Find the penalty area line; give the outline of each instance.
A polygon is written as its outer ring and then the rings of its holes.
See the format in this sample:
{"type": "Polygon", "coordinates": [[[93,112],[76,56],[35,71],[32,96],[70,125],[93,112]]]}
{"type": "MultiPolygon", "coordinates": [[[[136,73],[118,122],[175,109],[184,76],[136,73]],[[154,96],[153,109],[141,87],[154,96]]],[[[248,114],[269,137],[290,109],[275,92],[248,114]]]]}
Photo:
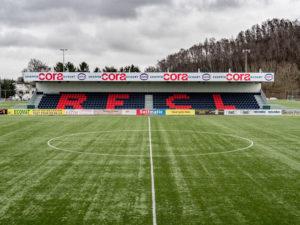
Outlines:
{"type": "Polygon", "coordinates": [[[150,162],[151,180],[151,184],[152,202],[152,217],[153,225],[157,225],[156,212],[156,204],[155,189],[154,170],[153,161],[152,144],[151,127],[151,120],[149,116],[148,118],[148,128],[149,142],[149,146],[150,162]]]}

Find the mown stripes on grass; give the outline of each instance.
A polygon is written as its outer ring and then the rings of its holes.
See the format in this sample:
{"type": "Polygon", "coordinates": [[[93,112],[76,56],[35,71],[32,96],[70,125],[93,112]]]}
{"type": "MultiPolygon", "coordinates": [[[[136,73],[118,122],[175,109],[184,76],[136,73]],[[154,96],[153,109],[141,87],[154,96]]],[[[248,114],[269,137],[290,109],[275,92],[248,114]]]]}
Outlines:
{"type": "MultiPolygon", "coordinates": [[[[190,224],[300,224],[300,191],[300,119],[296,117],[225,117],[201,116],[199,117],[151,117],[151,141],[154,160],[153,166],[155,181],[157,224],[190,224]],[[248,151],[225,154],[188,157],[178,156],[179,152],[202,152],[234,147],[240,144],[228,139],[206,136],[201,138],[194,134],[186,134],[183,130],[198,132],[213,132],[237,135],[253,140],[255,145],[248,151]],[[178,132],[160,132],[160,130],[177,130],[178,132]],[[166,157],[154,157],[160,154],[166,157]]],[[[149,155],[149,132],[133,133],[121,132],[101,137],[95,135],[71,139],[69,143],[55,143],[64,146],[75,147],[88,151],[118,154],[139,154],[137,157],[96,156],[56,151],[47,146],[47,141],[54,137],[72,133],[97,132],[112,130],[148,130],[148,117],[0,117],[0,224],[115,224],[153,224],[151,183],[149,155]]]]}

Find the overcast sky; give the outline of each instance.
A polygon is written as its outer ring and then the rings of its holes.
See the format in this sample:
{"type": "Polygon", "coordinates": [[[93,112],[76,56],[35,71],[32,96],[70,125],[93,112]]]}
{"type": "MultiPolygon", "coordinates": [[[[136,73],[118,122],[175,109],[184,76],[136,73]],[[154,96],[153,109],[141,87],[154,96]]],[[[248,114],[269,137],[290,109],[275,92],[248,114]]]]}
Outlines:
{"type": "Polygon", "coordinates": [[[0,77],[16,77],[21,75],[21,71],[32,57],[40,59],[52,67],[56,62],[62,60],[61,48],[69,48],[65,59],[76,64],[82,61],[88,61],[92,70],[96,66],[103,67],[107,65],[123,66],[129,64],[139,65],[143,69],[147,66],[156,64],[158,60],[183,48],[188,48],[197,43],[202,41],[207,37],[224,38],[236,37],[239,31],[249,28],[253,25],[274,18],[285,18],[294,20],[300,17],[300,0],[85,0],[1,0],[0,17],[0,77]]]}

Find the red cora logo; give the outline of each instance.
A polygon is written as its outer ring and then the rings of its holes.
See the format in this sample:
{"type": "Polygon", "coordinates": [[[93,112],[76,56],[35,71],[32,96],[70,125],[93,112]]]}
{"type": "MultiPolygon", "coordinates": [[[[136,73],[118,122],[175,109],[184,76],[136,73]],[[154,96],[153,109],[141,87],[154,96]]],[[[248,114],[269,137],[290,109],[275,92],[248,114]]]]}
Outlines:
{"type": "Polygon", "coordinates": [[[64,78],[63,73],[41,73],[38,75],[39,79],[39,80],[44,81],[44,80],[49,81],[59,81],[64,80],[64,78]]]}
{"type": "Polygon", "coordinates": [[[250,74],[246,73],[238,73],[232,74],[230,73],[226,75],[226,79],[229,81],[250,81],[251,79],[251,78],[250,74]]]}
{"type": "Polygon", "coordinates": [[[124,73],[119,74],[109,73],[106,73],[102,74],[102,80],[107,81],[126,81],[127,77],[128,76],[124,73]]]}
{"type": "Polygon", "coordinates": [[[164,74],[164,80],[167,81],[187,81],[189,80],[188,75],[189,74],[180,74],[182,73],[178,74],[174,73],[169,74],[171,73],[168,73],[164,74]]]}

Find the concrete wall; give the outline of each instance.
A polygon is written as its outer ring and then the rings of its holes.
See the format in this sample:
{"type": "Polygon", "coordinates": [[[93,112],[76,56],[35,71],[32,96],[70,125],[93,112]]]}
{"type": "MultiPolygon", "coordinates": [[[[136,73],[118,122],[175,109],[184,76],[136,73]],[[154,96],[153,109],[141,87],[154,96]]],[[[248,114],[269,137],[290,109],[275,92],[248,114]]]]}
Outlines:
{"type": "Polygon", "coordinates": [[[47,93],[72,92],[145,92],[143,93],[152,92],[243,92],[256,93],[260,92],[261,88],[261,83],[217,83],[213,82],[209,83],[205,83],[181,82],[166,83],[149,82],[145,83],[141,82],[134,82],[130,83],[118,82],[105,83],[87,82],[37,82],[37,91],[47,93]]]}

